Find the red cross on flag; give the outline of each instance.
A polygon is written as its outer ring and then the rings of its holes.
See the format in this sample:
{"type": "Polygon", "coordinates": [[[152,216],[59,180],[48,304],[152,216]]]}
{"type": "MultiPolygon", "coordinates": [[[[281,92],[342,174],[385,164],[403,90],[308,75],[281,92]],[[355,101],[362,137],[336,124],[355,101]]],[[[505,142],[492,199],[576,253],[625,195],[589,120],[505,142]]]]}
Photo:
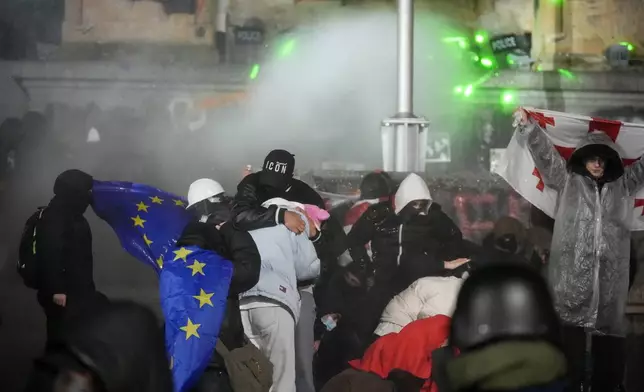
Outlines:
{"type": "MultiPolygon", "coordinates": [[[[601,131],[605,133],[616,143],[625,166],[630,165],[639,159],[644,153],[644,125],[597,118],[560,112],[529,108],[520,108],[517,112],[523,121],[528,121],[536,124],[544,130],[562,157],[568,160],[578,144],[588,133],[601,131]]],[[[503,156],[494,171],[503,178],[525,199],[551,217],[555,217],[555,210],[557,199],[557,192],[544,185],[539,172],[536,168],[530,152],[518,143],[516,131],[503,156]]],[[[644,230],[644,190],[636,193],[633,209],[633,230],[644,230]]]]}

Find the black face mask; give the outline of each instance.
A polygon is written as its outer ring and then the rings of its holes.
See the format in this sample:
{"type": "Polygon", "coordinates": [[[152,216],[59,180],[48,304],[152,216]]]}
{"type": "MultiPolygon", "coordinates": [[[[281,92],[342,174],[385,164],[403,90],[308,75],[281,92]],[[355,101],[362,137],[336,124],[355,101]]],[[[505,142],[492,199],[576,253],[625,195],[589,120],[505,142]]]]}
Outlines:
{"type": "Polygon", "coordinates": [[[427,214],[429,209],[429,205],[430,201],[428,200],[416,200],[409,203],[400,211],[399,215],[404,222],[406,222],[416,217],[427,214]]]}

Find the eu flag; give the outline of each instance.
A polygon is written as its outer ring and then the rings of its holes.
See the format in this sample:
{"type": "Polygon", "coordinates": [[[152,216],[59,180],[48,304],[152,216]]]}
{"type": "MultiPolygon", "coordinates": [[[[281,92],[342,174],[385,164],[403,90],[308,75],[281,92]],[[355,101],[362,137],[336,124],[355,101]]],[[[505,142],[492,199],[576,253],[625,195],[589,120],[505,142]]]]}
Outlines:
{"type": "Polygon", "coordinates": [[[176,392],[188,391],[202,374],[212,355],[224,315],[226,300],[232,274],[232,264],[216,253],[195,247],[176,247],[176,242],[182,231],[191,218],[189,212],[185,210],[186,201],[182,198],[147,185],[125,182],[109,182],[95,181],[93,189],[93,208],[97,215],[104,220],[113,228],[125,250],[136,258],[152,267],[159,273],[161,305],[165,319],[166,343],[176,392]]]}

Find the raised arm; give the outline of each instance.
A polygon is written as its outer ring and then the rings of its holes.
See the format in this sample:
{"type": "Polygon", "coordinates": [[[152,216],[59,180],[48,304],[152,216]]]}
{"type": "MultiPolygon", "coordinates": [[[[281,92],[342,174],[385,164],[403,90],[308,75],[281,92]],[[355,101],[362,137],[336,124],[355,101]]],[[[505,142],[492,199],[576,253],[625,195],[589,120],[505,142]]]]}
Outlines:
{"type": "Polygon", "coordinates": [[[556,149],[553,144],[543,131],[538,125],[529,123],[524,125],[518,125],[517,132],[526,140],[526,146],[530,153],[545,185],[557,191],[563,190],[567,174],[566,167],[566,162],[556,149]]]}
{"type": "Polygon", "coordinates": [[[633,195],[641,189],[644,185],[644,157],[640,157],[640,159],[630,166],[626,167],[624,172],[623,179],[624,183],[627,188],[630,195],[633,195]]]}

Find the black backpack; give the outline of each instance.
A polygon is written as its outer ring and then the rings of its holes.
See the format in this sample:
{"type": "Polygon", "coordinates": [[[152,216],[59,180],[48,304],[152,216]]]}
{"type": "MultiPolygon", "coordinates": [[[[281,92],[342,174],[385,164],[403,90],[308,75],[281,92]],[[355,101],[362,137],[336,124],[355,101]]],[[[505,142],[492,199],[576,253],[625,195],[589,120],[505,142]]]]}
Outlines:
{"type": "Polygon", "coordinates": [[[42,217],[45,207],[39,207],[37,211],[30,216],[25,225],[22,234],[19,247],[17,270],[23,281],[26,286],[33,289],[38,289],[38,285],[36,253],[36,233],[37,225],[42,217]]]}

